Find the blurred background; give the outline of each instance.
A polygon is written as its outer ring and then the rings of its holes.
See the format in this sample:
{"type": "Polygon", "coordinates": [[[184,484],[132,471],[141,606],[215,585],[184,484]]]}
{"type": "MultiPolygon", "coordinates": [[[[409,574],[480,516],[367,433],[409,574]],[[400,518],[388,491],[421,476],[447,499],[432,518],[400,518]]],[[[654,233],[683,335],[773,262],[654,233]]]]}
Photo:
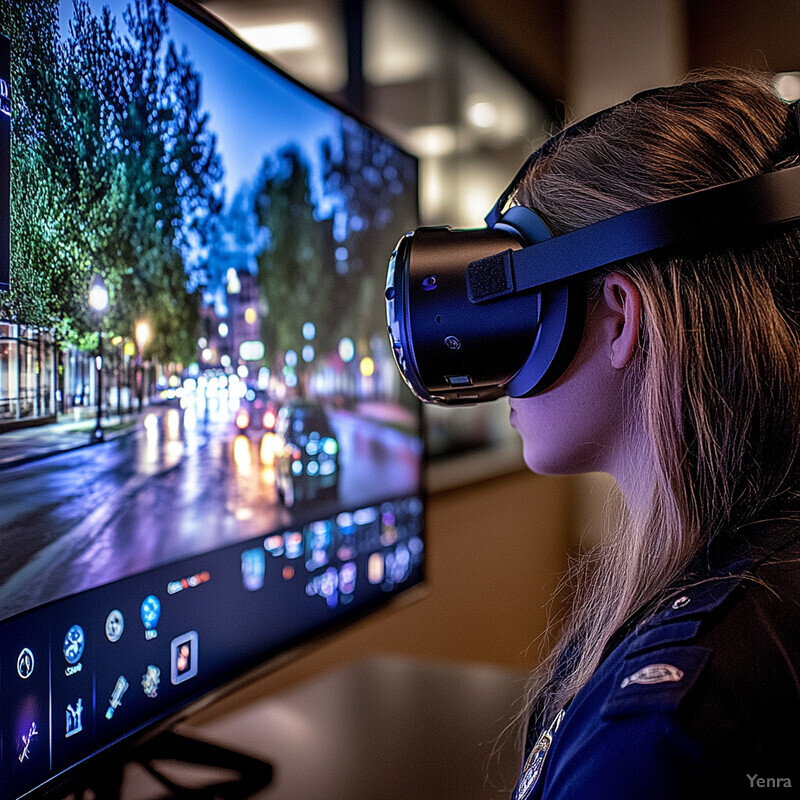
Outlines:
{"type": "MultiPolygon", "coordinates": [[[[794,0],[759,3],[754,0],[643,0],[502,0],[496,2],[432,0],[208,0],[202,5],[229,24],[243,39],[306,84],[361,114],[421,158],[421,223],[468,227],[481,225],[484,216],[531,149],[565,124],[652,86],[675,82],[691,70],[724,66],[753,68],[773,73],[786,99],[800,97],[800,54],[796,45],[800,16],[800,3],[794,0]]],[[[498,447],[515,452],[504,414],[499,405],[470,410],[427,410],[430,452],[435,458],[472,449],[491,441],[495,463],[498,447]]]]}
{"type": "MultiPolygon", "coordinates": [[[[770,71],[785,98],[800,98],[799,0],[568,0],[430,0],[209,0],[202,5],[229,24],[243,38],[305,84],[355,110],[421,158],[421,222],[480,227],[484,215],[530,151],[564,124],[652,86],[675,82],[690,70],[726,66],[770,71]]],[[[426,597],[410,606],[365,622],[223,703],[234,706],[355,658],[378,653],[491,664],[524,673],[540,660],[546,619],[559,608],[549,601],[570,556],[587,540],[597,537],[613,512],[613,488],[602,475],[551,478],[525,472],[517,440],[507,423],[507,403],[500,401],[472,410],[429,412],[429,589],[426,597]]]]}

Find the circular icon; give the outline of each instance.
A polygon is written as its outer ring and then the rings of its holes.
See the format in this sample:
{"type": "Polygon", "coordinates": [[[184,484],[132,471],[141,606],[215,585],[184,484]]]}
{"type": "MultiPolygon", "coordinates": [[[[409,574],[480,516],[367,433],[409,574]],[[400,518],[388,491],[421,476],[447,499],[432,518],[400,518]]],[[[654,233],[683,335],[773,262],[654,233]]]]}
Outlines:
{"type": "Polygon", "coordinates": [[[63,646],[63,650],[66,661],[71,665],[76,664],[81,658],[84,651],[85,643],[85,633],[80,625],[72,625],[66,634],[63,646]]]}
{"type": "Polygon", "coordinates": [[[28,648],[24,648],[19,654],[17,662],[17,670],[20,677],[26,679],[30,677],[34,670],[35,660],[32,651],[28,648]]]}
{"type": "Polygon", "coordinates": [[[142,602],[141,609],[141,620],[146,630],[151,630],[155,628],[160,618],[161,606],[159,599],[155,595],[150,595],[142,602]]]}
{"type": "Polygon", "coordinates": [[[105,634],[108,640],[113,643],[119,641],[124,631],[124,618],[122,612],[117,609],[113,609],[108,615],[105,622],[105,634]]]}

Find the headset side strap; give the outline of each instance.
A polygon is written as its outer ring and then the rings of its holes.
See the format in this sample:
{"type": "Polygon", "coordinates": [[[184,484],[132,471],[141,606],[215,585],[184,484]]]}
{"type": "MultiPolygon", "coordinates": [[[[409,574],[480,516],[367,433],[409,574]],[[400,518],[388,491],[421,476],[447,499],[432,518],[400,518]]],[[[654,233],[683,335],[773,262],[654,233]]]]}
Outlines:
{"type": "Polygon", "coordinates": [[[630,258],[669,247],[720,242],[768,226],[800,220],[800,165],[691,193],[627,212],[600,222],[519,250],[506,252],[473,262],[467,268],[468,291],[471,302],[480,303],[500,297],[534,289],[630,258]]]}

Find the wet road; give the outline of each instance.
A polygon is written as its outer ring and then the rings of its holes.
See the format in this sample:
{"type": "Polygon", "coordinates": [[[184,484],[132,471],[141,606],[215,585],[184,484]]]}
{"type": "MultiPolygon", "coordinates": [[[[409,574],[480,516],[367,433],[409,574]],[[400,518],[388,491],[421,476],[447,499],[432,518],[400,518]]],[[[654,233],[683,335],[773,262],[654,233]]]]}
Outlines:
{"type": "Polygon", "coordinates": [[[361,507],[390,494],[400,495],[415,490],[419,475],[419,448],[414,438],[387,425],[342,411],[328,413],[340,446],[340,476],[337,499],[312,507],[284,508],[277,496],[274,473],[274,441],[271,434],[238,434],[230,420],[198,420],[192,411],[162,406],[142,420],[134,432],[111,441],[3,471],[0,482],[0,619],[26,608],[172,561],[335,513],[338,509],[361,507]]]}

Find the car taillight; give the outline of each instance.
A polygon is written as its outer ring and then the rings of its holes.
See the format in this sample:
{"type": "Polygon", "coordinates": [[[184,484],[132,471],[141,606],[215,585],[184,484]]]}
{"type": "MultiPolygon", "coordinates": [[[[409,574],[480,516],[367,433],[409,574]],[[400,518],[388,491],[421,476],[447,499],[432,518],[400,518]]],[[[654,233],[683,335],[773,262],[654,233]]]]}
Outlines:
{"type": "Polygon", "coordinates": [[[235,423],[238,428],[243,430],[248,427],[250,421],[249,414],[245,409],[240,409],[235,418],[235,423]]]}

